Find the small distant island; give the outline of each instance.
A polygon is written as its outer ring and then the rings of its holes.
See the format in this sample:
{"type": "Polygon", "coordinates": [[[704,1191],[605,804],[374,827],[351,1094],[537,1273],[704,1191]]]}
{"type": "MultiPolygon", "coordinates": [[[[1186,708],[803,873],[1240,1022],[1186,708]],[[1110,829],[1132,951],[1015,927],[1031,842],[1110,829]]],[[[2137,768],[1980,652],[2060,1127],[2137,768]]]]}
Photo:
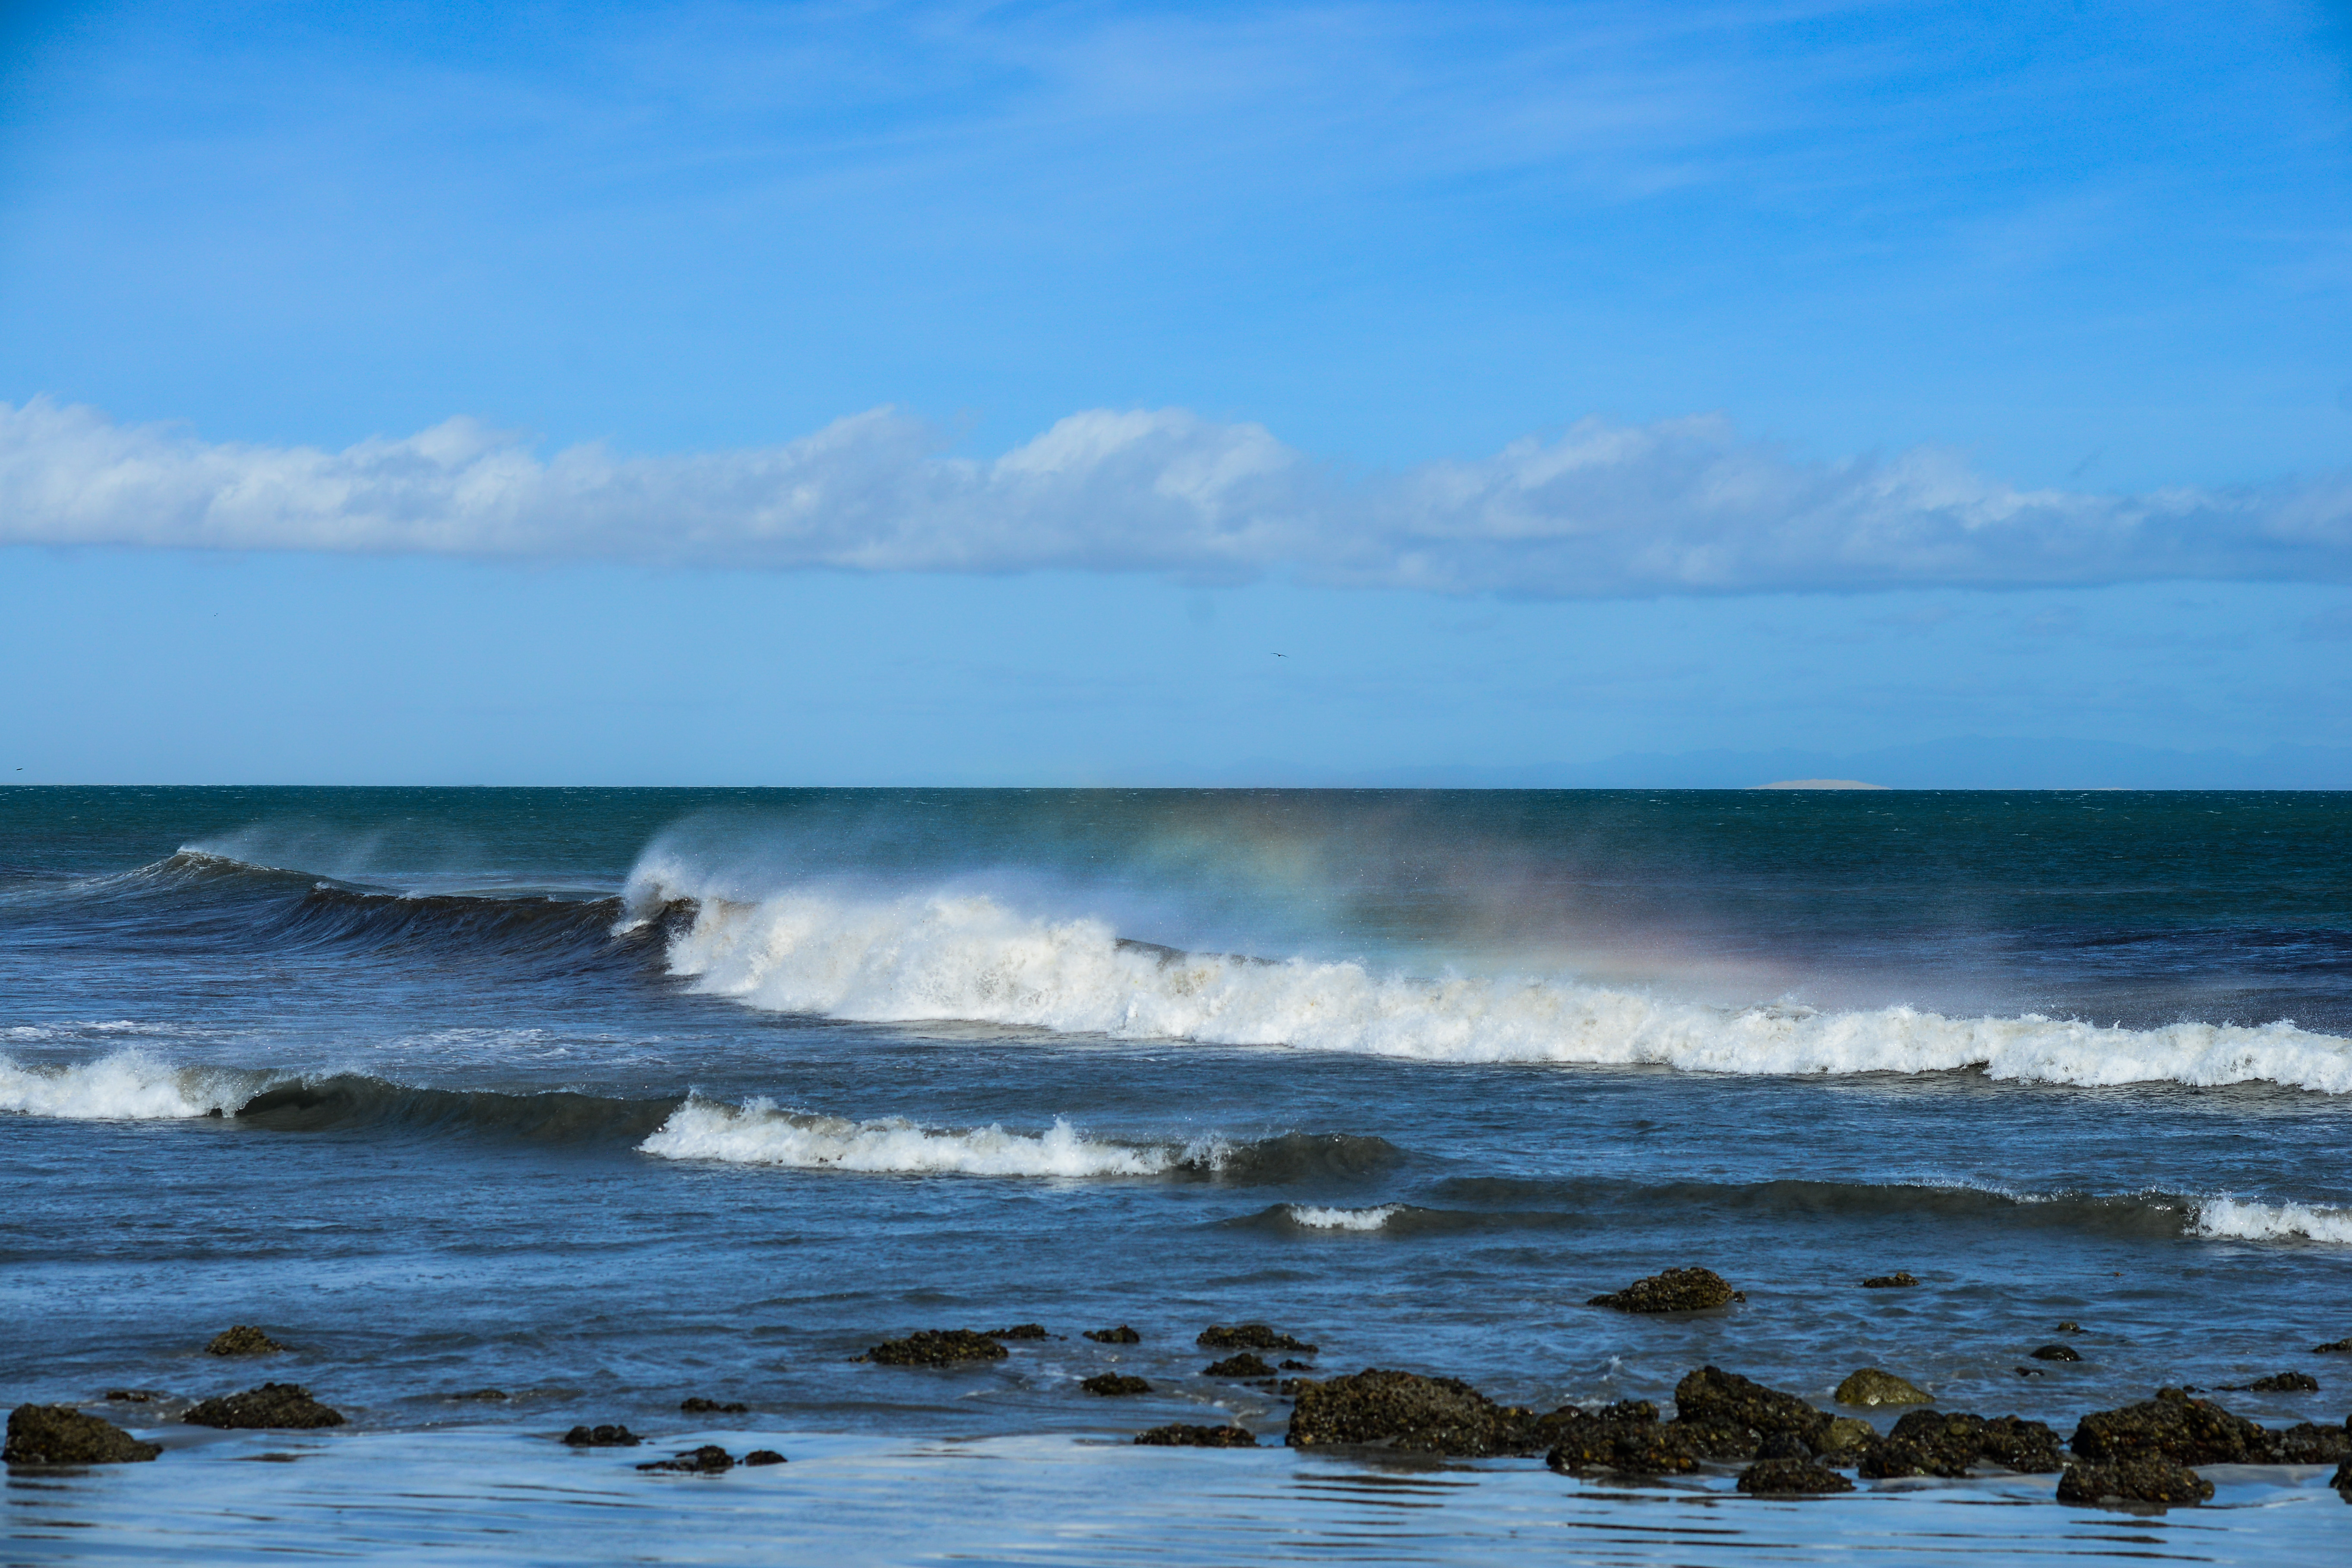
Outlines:
{"type": "Polygon", "coordinates": [[[1750,787],[1768,790],[1888,790],[1891,786],[1848,779],[1814,778],[1780,781],[1750,787]]]}

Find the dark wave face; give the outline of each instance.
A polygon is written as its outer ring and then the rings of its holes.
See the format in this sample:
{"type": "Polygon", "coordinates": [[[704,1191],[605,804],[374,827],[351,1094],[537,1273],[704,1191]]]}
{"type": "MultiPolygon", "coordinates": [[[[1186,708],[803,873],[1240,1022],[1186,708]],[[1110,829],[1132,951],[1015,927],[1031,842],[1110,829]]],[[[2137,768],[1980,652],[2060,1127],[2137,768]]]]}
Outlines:
{"type": "Polygon", "coordinates": [[[339,1076],[274,1087],[252,1096],[232,1112],[237,1123],[273,1131],[383,1131],[415,1134],[475,1134],[551,1142],[639,1141],[656,1131],[684,1099],[631,1100],[557,1090],[526,1094],[415,1088],[368,1078],[339,1076]]]}

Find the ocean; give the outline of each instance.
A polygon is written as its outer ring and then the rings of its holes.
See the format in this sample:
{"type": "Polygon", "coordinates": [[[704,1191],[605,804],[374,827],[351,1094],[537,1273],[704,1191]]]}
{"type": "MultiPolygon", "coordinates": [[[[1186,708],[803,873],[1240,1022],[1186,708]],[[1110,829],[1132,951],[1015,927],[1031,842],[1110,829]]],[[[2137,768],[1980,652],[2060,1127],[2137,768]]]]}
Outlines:
{"type": "Polygon", "coordinates": [[[1851,1495],[1786,1501],[1737,1493],[1735,1463],[1665,1479],[1557,1475],[1541,1461],[1285,1447],[1293,1389],[1207,1373],[1206,1327],[1260,1321],[1316,1346],[1283,1379],[1391,1368],[1451,1376],[1531,1410],[1673,1396],[1691,1369],[1716,1364],[1829,1408],[1849,1372],[1893,1371],[1952,1409],[2053,1425],[2183,1384],[2214,1392],[2292,1369],[2319,1388],[2212,1394],[2266,1426],[2346,1419],[2352,1355],[2315,1352],[2352,1330],[2352,795],[2327,793],[1515,792],[20,788],[0,792],[0,1394],[90,1409],[166,1447],[155,1464],[8,1473],[0,1561],[215,1563],[336,1555],[471,1563],[1713,1562],[2124,1556],[2256,1563],[2340,1561],[2352,1512],[2315,1466],[2219,1467],[2211,1503],[2153,1513],[2057,1504],[2051,1474],[1865,1481],[1851,1495]],[[295,1381],[349,1417],[327,1431],[224,1433],[178,1421],[191,1400],[295,1381]],[[1714,1311],[1645,1317],[1588,1305],[1591,1297],[1683,1265],[1720,1272],[1746,1299],[1714,1311]],[[914,1331],[1034,1324],[1000,1359],[936,1369],[855,1359],[914,1331]],[[789,1461],[707,1477],[635,1468],[703,1442],[789,1461]],[[1259,1448],[1139,1447],[1136,1434],[1171,1422],[1243,1426],[1259,1448]],[[285,1350],[249,1359],[205,1353],[230,1324],[259,1325],[285,1350]],[[567,1448],[572,1426],[623,1423],[637,1448],[567,1448]],[[1115,1372],[1150,1392],[1097,1397],[1081,1382],[1115,1372]]]}

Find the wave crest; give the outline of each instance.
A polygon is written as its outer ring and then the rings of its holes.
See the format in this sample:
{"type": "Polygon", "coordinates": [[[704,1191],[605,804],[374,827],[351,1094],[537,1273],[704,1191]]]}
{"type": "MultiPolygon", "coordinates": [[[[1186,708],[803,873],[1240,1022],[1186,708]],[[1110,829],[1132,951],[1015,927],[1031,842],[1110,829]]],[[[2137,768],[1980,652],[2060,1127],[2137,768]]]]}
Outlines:
{"type": "MultiPolygon", "coordinates": [[[[899,1118],[859,1122],[838,1117],[783,1111],[764,1098],[748,1100],[740,1108],[690,1099],[638,1146],[642,1152],[670,1159],[864,1172],[1050,1177],[1149,1176],[1167,1173],[1187,1158],[1187,1151],[1166,1147],[1140,1147],[1087,1139],[1059,1118],[1043,1133],[1011,1132],[997,1125],[966,1131],[928,1129],[899,1118]]],[[[1205,1150],[1192,1157],[1213,1159],[1205,1150]]]]}
{"type": "Polygon", "coordinates": [[[944,891],[898,898],[869,898],[799,889],[753,902],[711,897],[658,869],[633,877],[628,906],[651,910],[694,900],[693,920],[675,923],[668,964],[701,990],[762,1009],[870,1022],[970,1020],[1077,1034],[1349,1052],[1433,1061],[1669,1066],[1682,1070],[1779,1075],[1980,1070],[1994,1078],[2098,1088],[2162,1080],[2199,1087],[2266,1081],[2331,1094],[2352,1093],[2352,1041],[2275,1023],[2256,1026],[2183,1023],[2141,1031],[2041,1016],[1954,1018],[1906,1007],[1833,1013],[1790,1006],[1716,1007],[1562,979],[1382,976],[1356,963],[1257,960],[1181,952],[1121,939],[1101,920],[1023,916],[982,894],[944,891]]]}
{"type": "Polygon", "coordinates": [[[227,1114],[264,1084],[271,1076],[236,1069],[173,1066],[134,1047],[87,1062],[59,1066],[24,1064],[0,1055],[0,1111],[70,1120],[167,1120],[227,1114]]]}

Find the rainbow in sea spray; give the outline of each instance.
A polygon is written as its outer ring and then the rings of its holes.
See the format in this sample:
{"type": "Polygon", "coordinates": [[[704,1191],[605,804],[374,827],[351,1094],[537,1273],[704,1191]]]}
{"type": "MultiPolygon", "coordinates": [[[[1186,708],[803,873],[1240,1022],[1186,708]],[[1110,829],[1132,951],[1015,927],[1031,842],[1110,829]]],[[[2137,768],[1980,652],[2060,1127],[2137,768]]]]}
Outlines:
{"type": "Polygon", "coordinates": [[[1380,973],[1364,963],[1184,952],[1122,939],[1108,921],[1087,913],[1055,918],[1016,911],[988,893],[952,888],[889,895],[828,886],[792,888],[753,900],[729,897],[677,863],[649,856],[629,879],[625,931],[684,900],[696,912],[669,942],[668,966],[703,991],[766,1010],[877,1023],[961,1019],[1072,1034],[1360,1053],[1436,1062],[1665,1066],[1689,1071],[1777,1075],[1937,1072],[1974,1068],[1999,1079],[2097,1088],[2165,1080],[2196,1088],[2266,1081],[2327,1094],[2352,1094],[2352,1041],[2278,1022],[2254,1026],[2184,1022],[2143,1030],[2038,1016],[1953,1017],[1904,1006],[1839,1012],[1779,1005],[1722,1007],[1564,978],[1380,973]]]}

